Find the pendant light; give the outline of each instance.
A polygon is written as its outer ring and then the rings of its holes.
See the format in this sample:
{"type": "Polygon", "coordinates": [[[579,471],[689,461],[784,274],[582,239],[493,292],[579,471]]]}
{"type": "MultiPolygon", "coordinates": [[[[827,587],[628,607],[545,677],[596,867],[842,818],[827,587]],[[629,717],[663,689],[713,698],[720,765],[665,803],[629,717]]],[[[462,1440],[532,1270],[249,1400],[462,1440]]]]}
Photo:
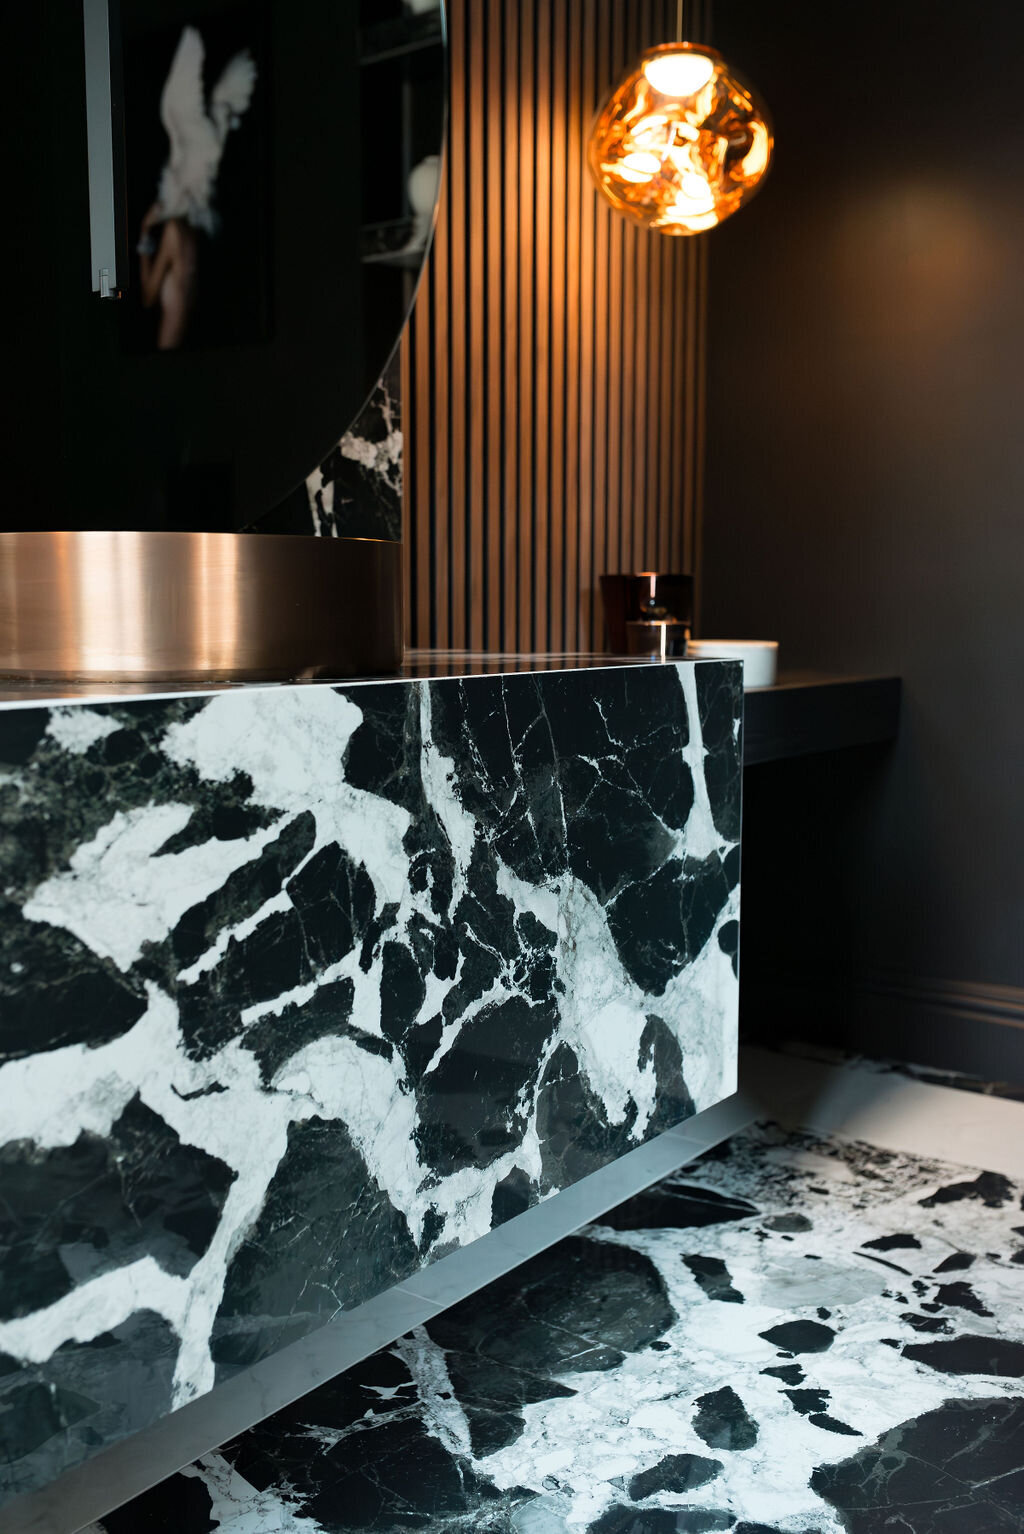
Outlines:
{"type": "Polygon", "coordinates": [[[649,48],[605,102],[596,119],[589,143],[589,166],[599,189],[616,210],[634,221],[668,235],[691,235],[710,229],[735,212],[760,187],[773,155],[773,135],[769,114],[758,93],[737,74],[714,48],[682,41],[682,4],[680,0],[676,41],[649,48]]]}

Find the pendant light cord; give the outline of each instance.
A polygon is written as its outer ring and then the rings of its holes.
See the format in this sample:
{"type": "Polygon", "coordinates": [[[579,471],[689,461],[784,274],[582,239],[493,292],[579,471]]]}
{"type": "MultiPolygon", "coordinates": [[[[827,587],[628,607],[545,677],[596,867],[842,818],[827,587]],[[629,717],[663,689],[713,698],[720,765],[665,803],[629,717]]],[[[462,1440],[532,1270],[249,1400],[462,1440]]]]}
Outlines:
{"type": "Polygon", "coordinates": [[[677,41],[681,42],[683,39],[683,0],[678,0],[677,7],[677,41]]]}

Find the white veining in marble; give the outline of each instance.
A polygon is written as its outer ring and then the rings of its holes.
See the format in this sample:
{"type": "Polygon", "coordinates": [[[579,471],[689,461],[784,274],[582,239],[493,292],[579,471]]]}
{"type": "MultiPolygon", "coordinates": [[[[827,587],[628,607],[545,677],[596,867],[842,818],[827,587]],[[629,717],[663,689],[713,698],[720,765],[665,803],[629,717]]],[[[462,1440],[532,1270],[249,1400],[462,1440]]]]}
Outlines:
{"type": "MultiPolygon", "coordinates": [[[[629,1137],[638,1144],[650,1130],[658,1092],[654,1063],[638,1064],[641,1037],[654,1010],[683,1045],[687,1087],[698,1111],[734,1089],[737,980],[718,933],[738,916],[738,889],[723,905],[700,953],[653,999],[627,973],[610,931],[607,912],[590,888],[569,871],[538,884],[523,879],[488,845],[499,892],[553,934],[554,973],[561,989],[557,1020],[517,1107],[525,1123],[517,1143],[491,1161],[437,1174],[423,1158],[417,1140],[417,1098],[409,1088],[401,1053],[365,1051],[354,1035],[381,1038],[382,953],[361,964],[358,947],[313,978],[253,1004],[242,1013],[242,1031],[200,1059],[185,1044],[176,996],[146,980],[147,1009],[135,1025],[110,1042],[53,1049],[0,1066],[0,1100],[9,1105],[4,1138],[31,1141],[40,1149],[73,1146],[83,1132],[104,1137],[135,1097],[187,1145],[218,1159],[233,1173],[212,1237],[186,1276],[172,1276],[147,1257],[99,1275],[31,1314],[0,1322],[0,1349],[19,1360],[43,1362],[66,1342],[98,1338],[144,1308],[164,1318],[178,1339],[172,1400],[178,1407],[214,1385],[213,1331],[231,1262],[256,1223],[295,1126],[315,1119],[343,1124],[385,1196],[419,1243],[428,1217],[441,1217],[439,1245],[466,1244],[492,1229],[494,1189],[517,1168],[536,1185],[543,1173],[538,1116],[543,1069],[561,1045],[569,1044],[610,1125],[622,1125],[636,1106],[629,1137]],[[350,1033],[330,1033],[296,1047],[267,1081],[245,1041],[248,1030],[341,979],[353,984],[350,1033]]],[[[353,698],[333,689],[284,689],[220,694],[163,733],[161,755],[209,785],[224,785],[244,773],[253,784],[248,804],[267,813],[268,823],[250,834],[163,851],[170,838],[184,832],[194,811],[188,804],[163,802],[117,811],[25,903],[25,917],[71,933],[125,972],[190,910],[250,864],[300,816],[314,816],[311,848],[257,911],[212,932],[208,948],[178,971],[180,986],[196,985],[244,939],[257,942],[265,924],[289,910],[289,887],[321,850],[337,844],[371,880],[378,910],[395,907],[390,934],[407,939],[416,921],[434,920],[430,887],[416,887],[405,842],[411,820],[408,809],[346,781],[345,751],[365,716],[353,698]]],[[[435,741],[430,686],[417,682],[422,740],[419,770],[425,799],[452,852],[454,883],[451,912],[465,893],[482,830],[457,793],[459,765],[435,741]]],[[[691,668],[678,667],[691,738],[685,756],[694,784],[694,807],[676,850],[702,858],[731,851],[714,824],[707,791],[697,692],[691,668]]],[[[430,1068],[436,1068],[467,1025],[491,1005],[526,996],[523,979],[504,961],[491,987],[446,1022],[430,1068]]],[[[106,737],[106,720],[85,710],[54,710],[51,734],[69,751],[80,754],[106,737]]],[[[453,977],[428,976],[416,1026],[435,1017],[464,974],[461,955],[453,977]]]]}
{"type": "Polygon", "coordinates": [[[119,726],[117,721],[90,708],[73,707],[52,709],[46,732],[66,751],[76,755],[82,755],[97,742],[116,732],[119,726]]]}

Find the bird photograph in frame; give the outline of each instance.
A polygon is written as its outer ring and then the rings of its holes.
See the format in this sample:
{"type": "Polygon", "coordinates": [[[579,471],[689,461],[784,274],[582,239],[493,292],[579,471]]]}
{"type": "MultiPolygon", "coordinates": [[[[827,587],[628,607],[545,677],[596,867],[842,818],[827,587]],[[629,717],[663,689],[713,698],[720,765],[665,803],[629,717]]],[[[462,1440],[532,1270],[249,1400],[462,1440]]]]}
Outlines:
{"type": "Polygon", "coordinates": [[[130,280],[125,308],[125,345],[132,352],[169,352],[259,343],[270,336],[269,80],[268,21],[265,5],[172,4],[164,0],[125,0],[122,6],[125,92],[125,145],[130,280]]]}

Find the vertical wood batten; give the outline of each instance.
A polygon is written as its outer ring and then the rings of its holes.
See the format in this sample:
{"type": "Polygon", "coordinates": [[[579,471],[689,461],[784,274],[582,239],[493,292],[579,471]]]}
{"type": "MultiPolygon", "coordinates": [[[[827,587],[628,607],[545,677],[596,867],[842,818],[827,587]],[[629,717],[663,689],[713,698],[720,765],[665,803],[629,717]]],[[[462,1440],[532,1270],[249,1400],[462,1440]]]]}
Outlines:
{"type": "MultiPolygon", "coordinates": [[[[615,562],[610,568],[623,571],[632,567],[631,522],[628,511],[632,493],[632,362],[636,328],[634,274],[634,261],[637,231],[632,224],[620,218],[612,218],[613,240],[617,242],[619,255],[614,280],[615,325],[618,337],[617,378],[613,377],[613,385],[617,390],[614,413],[609,422],[615,464],[614,487],[615,562]]],[[[622,63],[634,50],[635,10],[629,5],[626,12],[626,25],[617,52],[613,75],[617,77],[621,71],[622,63]]]]}
{"type": "MultiPolygon", "coordinates": [[[[518,395],[520,341],[518,319],[519,261],[519,235],[518,214],[520,163],[519,98],[519,38],[517,22],[519,0],[504,0],[502,23],[504,46],[504,72],[502,83],[504,126],[504,201],[503,218],[504,296],[500,345],[504,355],[502,408],[503,432],[501,474],[505,485],[501,514],[504,522],[503,611],[499,647],[514,650],[519,648],[519,604],[520,584],[519,555],[519,414],[518,395]]],[[[497,515],[493,505],[488,514],[497,515]]]]}
{"type": "Polygon", "coordinates": [[[672,475],[672,442],[678,428],[666,429],[661,425],[660,412],[664,401],[672,399],[672,359],[674,339],[671,329],[673,298],[672,284],[674,263],[669,245],[662,244],[659,264],[660,303],[659,314],[660,351],[657,396],[659,403],[658,421],[652,423],[659,455],[659,477],[661,504],[658,553],[658,568],[670,569],[672,564],[672,522],[677,512],[672,475]]]}
{"type": "MultiPolygon", "coordinates": [[[[628,488],[629,502],[629,520],[632,525],[632,568],[650,568],[652,556],[648,548],[648,524],[651,511],[647,448],[650,267],[654,257],[655,239],[648,231],[639,228],[632,231],[635,254],[635,285],[631,306],[634,317],[634,378],[632,423],[626,434],[632,443],[632,480],[628,488]]],[[[631,56],[635,58],[655,40],[652,19],[652,0],[643,0],[635,8],[638,18],[638,28],[631,56]]]]}
{"type": "MultiPolygon", "coordinates": [[[[706,357],[708,258],[707,242],[702,242],[697,252],[698,279],[697,286],[697,301],[694,314],[695,346],[695,375],[690,408],[695,420],[693,515],[691,519],[688,555],[691,569],[699,572],[703,545],[703,521],[706,426],[706,382],[707,362],[706,357]]],[[[694,624],[696,633],[700,633],[701,614],[700,607],[700,581],[695,584],[694,624]]]]}
{"type": "Polygon", "coordinates": [[[671,299],[667,322],[670,334],[669,381],[669,395],[676,402],[673,428],[669,445],[669,478],[672,511],[669,532],[669,567],[677,570],[683,568],[682,555],[686,511],[683,466],[686,431],[686,412],[683,407],[684,354],[685,342],[682,298],[685,290],[685,264],[688,258],[684,249],[682,260],[673,266],[670,275],[671,299]]]}
{"type": "MultiPolygon", "coordinates": [[[[600,205],[597,191],[591,186],[589,197],[590,218],[595,240],[595,289],[591,320],[593,328],[593,496],[590,512],[593,540],[591,631],[593,647],[600,648],[603,643],[603,619],[600,606],[599,575],[611,567],[608,557],[609,520],[608,515],[609,462],[608,455],[608,406],[610,361],[611,307],[609,295],[611,278],[611,220],[600,205]]],[[[596,11],[594,31],[594,103],[596,109],[611,81],[611,0],[591,0],[592,11],[596,11]]]]}
{"type": "MultiPolygon", "coordinates": [[[[605,325],[607,329],[607,349],[604,361],[604,417],[602,428],[604,441],[605,477],[603,513],[605,531],[603,561],[597,573],[622,569],[618,512],[620,494],[622,351],[622,250],[626,229],[622,219],[609,216],[608,209],[597,200],[597,218],[607,231],[608,249],[605,325]]],[[[624,28],[618,0],[611,0],[608,10],[610,21],[610,45],[607,70],[603,77],[611,84],[624,51],[624,28]]]]}
{"type": "MultiPolygon", "coordinates": [[[[665,238],[625,223],[598,198],[585,166],[586,147],[595,108],[640,49],[674,35],[676,0],[450,0],[450,130],[436,240],[404,345],[409,634],[414,643],[509,649],[600,648],[604,639],[597,578],[605,570],[658,566],[690,568],[699,555],[704,385],[706,242],[665,238]]],[[[704,0],[687,7],[687,33],[699,39],[704,27],[704,0]]]]}
{"type": "Polygon", "coordinates": [[[582,649],[594,648],[593,621],[593,558],[595,509],[594,486],[594,319],[596,296],[596,276],[594,226],[595,198],[583,161],[589,128],[588,111],[596,97],[595,78],[596,73],[593,16],[593,0],[577,0],[574,33],[580,40],[580,89],[579,130],[581,162],[579,172],[579,302],[580,308],[578,538],[579,620],[576,643],[582,649]]]}
{"type": "Polygon", "coordinates": [[[533,386],[535,399],[533,453],[534,486],[533,569],[533,648],[544,650],[550,647],[551,629],[550,592],[550,533],[549,529],[551,444],[550,431],[551,361],[551,301],[554,282],[551,252],[551,70],[552,10],[561,0],[537,0],[535,103],[536,149],[533,166],[535,236],[534,253],[534,363],[533,386]]]}
{"type": "Polygon", "coordinates": [[[566,475],[567,444],[566,439],[566,323],[568,288],[567,252],[568,177],[566,132],[567,46],[565,23],[571,0],[555,0],[552,6],[550,122],[551,145],[549,273],[550,315],[549,325],[550,397],[548,416],[549,465],[548,488],[549,541],[547,562],[549,619],[547,648],[561,650],[566,646],[564,622],[566,475]]]}
{"type": "Polygon", "coordinates": [[[566,346],[565,369],[566,385],[564,525],[565,553],[565,601],[564,643],[568,649],[580,649],[580,567],[579,544],[580,510],[579,490],[581,473],[580,448],[581,381],[580,376],[580,335],[582,319],[580,269],[581,190],[584,144],[581,123],[581,0],[572,0],[568,6],[565,110],[567,207],[566,268],[566,346]]]}
{"type": "MultiPolygon", "coordinates": [[[[443,177],[438,222],[430,261],[433,268],[433,358],[435,384],[432,395],[430,420],[437,422],[424,446],[428,452],[432,439],[434,452],[434,500],[432,511],[433,578],[435,607],[431,628],[433,644],[445,649],[451,645],[450,609],[450,523],[449,466],[451,447],[451,427],[449,306],[450,272],[448,256],[450,215],[448,203],[450,175],[446,167],[443,177]]],[[[413,424],[422,438],[424,422],[420,420],[413,424]]]]}
{"type": "MultiPolygon", "coordinates": [[[[503,105],[506,93],[495,86],[503,77],[502,26],[502,0],[487,0],[487,65],[483,83],[486,120],[486,235],[485,276],[487,293],[485,345],[487,361],[486,444],[486,488],[482,515],[486,526],[488,547],[486,600],[484,613],[486,649],[501,649],[504,618],[506,533],[503,500],[502,467],[505,452],[504,433],[505,410],[504,391],[503,307],[504,233],[503,200],[503,105]]],[[[483,422],[485,415],[482,403],[479,414],[483,422]]]]}
{"type": "MultiPolygon", "coordinates": [[[[455,649],[467,646],[466,616],[470,598],[467,561],[467,476],[470,417],[467,387],[469,312],[467,256],[471,236],[467,200],[467,160],[472,134],[451,134],[449,142],[449,194],[451,354],[450,373],[451,498],[449,516],[451,579],[449,619],[450,643],[455,649]]],[[[469,122],[467,86],[468,21],[473,0],[450,0],[450,106],[453,122],[469,122]]]]}
{"type": "MultiPolygon", "coordinates": [[[[704,500],[704,472],[706,437],[708,272],[709,253],[707,241],[698,241],[695,255],[697,270],[697,290],[693,318],[695,358],[693,389],[687,400],[687,413],[694,418],[694,455],[695,473],[693,507],[688,529],[689,537],[687,548],[688,567],[698,575],[701,567],[704,500]]],[[[712,31],[712,0],[695,0],[694,35],[698,41],[710,42],[712,31]]],[[[699,635],[701,631],[701,583],[699,577],[695,582],[694,615],[694,632],[699,635]]]]}
{"type": "Polygon", "coordinates": [[[466,66],[467,120],[477,127],[468,137],[466,230],[468,289],[466,296],[468,334],[465,363],[468,430],[466,539],[468,552],[467,642],[474,651],[485,648],[485,611],[490,595],[485,579],[485,560],[492,533],[486,514],[485,403],[481,396],[487,375],[488,334],[485,319],[486,232],[486,163],[488,119],[487,100],[485,0],[469,0],[475,23],[467,29],[466,66]],[[479,219],[481,232],[474,236],[473,229],[479,219]]]}
{"type": "Polygon", "coordinates": [[[519,610],[517,630],[517,649],[528,650],[537,649],[533,577],[534,519],[534,381],[535,377],[534,340],[534,204],[535,194],[534,165],[535,153],[534,0],[520,0],[519,57],[520,68],[516,88],[520,114],[519,217],[519,443],[519,510],[518,525],[519,610]]]}

